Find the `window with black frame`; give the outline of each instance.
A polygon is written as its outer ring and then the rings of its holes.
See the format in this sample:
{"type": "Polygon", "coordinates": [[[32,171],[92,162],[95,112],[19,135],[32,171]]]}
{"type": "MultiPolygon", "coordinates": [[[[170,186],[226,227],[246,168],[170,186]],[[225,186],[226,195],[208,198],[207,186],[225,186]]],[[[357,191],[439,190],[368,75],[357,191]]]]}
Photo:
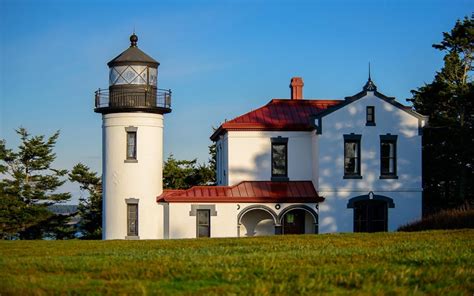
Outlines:
{"type": "Polygon", "coordinates": [[[397,149],[396,145],[397,141],[397,135],[381,135],[380,138],[380,178],[397,178],[397,149]]]}
{"type": "Polygon", "coordinates": [[[361,175],[361,136],[359,135],[349,134],[351,135],[344,135],[344,178],[362,178],[361,175]]]}
{"type": "Polygon", "coordinates": [[[276,138],[272,138],[271,149],[271,162],[272,168],[271,166],[272,180],[275,181],[281,181],[288,180],[288,138],[283,138],[280,137],[276,138]]]}
{"type": "Polygon", "coordinates": [[[369,126],[375,126],[375,107],[373,106],[367,106],[366,109],[366,125],[369,126]]]}

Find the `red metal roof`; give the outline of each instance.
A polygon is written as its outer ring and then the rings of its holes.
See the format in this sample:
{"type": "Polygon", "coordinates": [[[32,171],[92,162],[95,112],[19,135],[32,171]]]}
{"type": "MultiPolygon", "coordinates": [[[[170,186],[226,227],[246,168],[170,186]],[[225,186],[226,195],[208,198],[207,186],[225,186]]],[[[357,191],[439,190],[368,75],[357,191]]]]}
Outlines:
{"type": "Polygon", "coordinates": [[[344,101],[338,100],[300,100],[278,99],[273,99],[266,105],[224,123],[217,129],[210,138],[215,141],[218,135],[227,130],[271,130],[298,131],[307,131],[313,129],[309,117],[329,108],[344,101]]]}
{"type": "Polygon", "coordinates": [[[214,202],[218,203],[233,202],[247,202],[252,203],[256,202],[260,203],[269,202],[294,202],[298,203],[309,202],[321,202],[325,199],[319,196],[314,187],[312,181],[292,181],[282,182],[260,181],[245,181],[233,186],[196,186],[186,190],[164,190],[162,194],[157,197],[157,202],[214,202]]]}

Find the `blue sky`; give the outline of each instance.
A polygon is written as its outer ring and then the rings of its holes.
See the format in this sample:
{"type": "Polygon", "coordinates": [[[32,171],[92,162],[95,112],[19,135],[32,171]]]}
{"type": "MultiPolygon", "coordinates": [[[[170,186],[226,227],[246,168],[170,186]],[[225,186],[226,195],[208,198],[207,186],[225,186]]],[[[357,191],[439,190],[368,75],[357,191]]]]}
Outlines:
{"type": "Polygon", "coordinates": [[[456,20],[474,12],[474,2],[461,0],[431,1],[294,1],[287,0],[197,1],[44,1],[0,0],[0,138],[6,139],[9,148],[19,144],[14,129],[23,126],[35,134],[50,134],[59,129],[61,134],[56,150],[58,167],[70,169],[75,163],[82,162],[97,171],[101,171],[101,116],[93,112],[93,90],[108,87],[108,70],[106,63],[129,46],[129,37],[134,27],[139,38],[138,47],[160,62],[158,81],[159,87],[173,89],[173,112],[165,117],[165,157],[171,153],[181,159],[198,158],[200,162],[207,161],[210,131],[224,121],[266,104],[271,98],[287,98],[289,94],[288,84],[292,76],[302,76],[305,82],[304,93],[305,98],[341,98],[357,93],[367,80],[367,63],[372,63],[372,77],[381,93],[396,97],[402,104],[410,95],[410,90],[432,80],[435,72],[441,68],[443,54],[430,47],[441,40],[443,31],[450,31],[456,20]]]}

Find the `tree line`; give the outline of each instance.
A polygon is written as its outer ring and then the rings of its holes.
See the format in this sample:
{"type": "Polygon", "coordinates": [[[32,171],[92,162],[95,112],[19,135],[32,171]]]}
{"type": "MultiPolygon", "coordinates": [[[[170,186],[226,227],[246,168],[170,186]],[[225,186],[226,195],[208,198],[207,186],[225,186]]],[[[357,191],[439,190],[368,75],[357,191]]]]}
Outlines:
{"type": "MultiPolygon", "coordinates": [[[[5,239],[70,239],[74,238],[91,239],[100,239],[102,235],[102,190],[101,177],[87,166],[81,163],[76,164],[71,171],[54,168],[53,163],[56,157],[53,149],[59,137],[59,131],[47,138],[43,135],[33,136],[24,128],[20,128],[16,131],[21,140],[17,151],[7,148],[4,140],[0,141],[0,174],[2,178],[0,182],[0,238],[5,239]],[[77,211],[67,214],[56,213],[50,207],[69,201],[72,197],[70,192],[59,192],[60,187],[68,181],[78,184],[81,191],[77,211]],[[78,223],[71,222],[78,217],[78,223]]],[[[164,163],[163,182],[165,189],[185,189],[195,185],[213,185],[215,181],[215,145],[209,146],[211,158],[208,164],[199,164],[196,159],[192,160],[177,160],[171,154],[164,163]]]]}
{"type": "MultiPolygon", "coordinates": [[[[53,150],[59,136],[59,131],[48,137],[41,135],[33,136],[23,127],[16,131],[22,141],[16,151],[7,148],[5,140],[0,140],[0,238],[5,239],[64,239],[80,237],[86,239],[100,239],[102,219],[102,189],[101,178],[86,165],[79,163],[70,171],[52,167],[56,156],[53,150]],[[67,181],[78,183],[82,192],[76,212],[69,214],[57,214],[50,210],[50,206],[71,200],[71,193],[57,191],[67,181]],[[79,216],[78,225],[71,224],[71,218],[79,216]]],[[[445,53],[443,68],[435,74],[433,81],[411,91],[414,110],[429,117],[429,125],[423,129],[423,184],[424,190],[423,205],[424,215],[448,208],[474,204],[473,193],[474,188],[473,169],[473,132],[474,116],[473,111],[474,87],[472,78],[474,38],[473,16],[458,20],[450,32],[444,32],[442,41],[432,47],[445,53]]],[[[195,185],[211,185],[215,184],[216,148],[214,144],[209,147],[210,158],[208,163],[200,164],[195,160],[177,160],[171,154],[164,163],[163,184],[165,189],[185,189],[195,185]]]]}
{"type": "Polygon", "coordinates": [[[445,52],[443,69],[436,73],[432,82],[411,91],[413,95],[411,99],[414,109],[420,113],[429,116],[429,125],[423,130],[423,182],[424,192],[423,213],[427,215],[448,208],[453,208],[462,205],[470,207],[474,205],[473,192],[474,188],[473,169],[473,155],[474,147],[473,132],[474,116],[473,112],[474,86],[472,77],[473,65],[474,33],[473,16],[458,20],[451,32],[443,32],[443,39],[440,43],[431,45],[436,49],[445,52]]]}

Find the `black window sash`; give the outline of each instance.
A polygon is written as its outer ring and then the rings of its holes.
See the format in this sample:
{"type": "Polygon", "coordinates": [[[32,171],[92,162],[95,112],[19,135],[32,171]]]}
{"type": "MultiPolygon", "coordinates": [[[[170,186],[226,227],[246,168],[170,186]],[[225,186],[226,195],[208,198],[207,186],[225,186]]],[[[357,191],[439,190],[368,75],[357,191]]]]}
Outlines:
{"type": "Polygon", "coordinates": [[[373,106],[367,106],[366,109],[366,122],[367,124],[371,124],[375,123],[375,107],[373,106]]]}
{"type": "Polygon", "coordinates": [[[380,135],[380,172],[381,176],[396,176],[397,174],[397,135],[380,135]]]}
{"type": "Polygon", "coordinates": [[[361,177],[361,135],[349,134],[351,135],[344,135],[344,176],[354,176],[361,177]]]}

